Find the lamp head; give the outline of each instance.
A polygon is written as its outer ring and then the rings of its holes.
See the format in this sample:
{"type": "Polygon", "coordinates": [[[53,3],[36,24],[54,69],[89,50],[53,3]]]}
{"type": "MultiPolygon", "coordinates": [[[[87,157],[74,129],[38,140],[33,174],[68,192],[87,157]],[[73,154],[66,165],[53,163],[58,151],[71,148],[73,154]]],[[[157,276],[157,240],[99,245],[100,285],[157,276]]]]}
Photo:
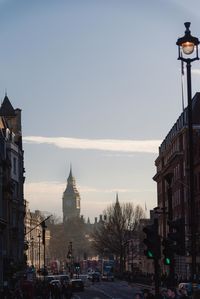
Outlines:
{"type": "MultiPolygon", "coordinates": [[[[177,44],[179,48],[179,53],[181,48],[183,54],[188,55],[192,54],[194,51],[194,50],[196,46],[196,51],[199,44],[199,39],[195,37],[192,36],[189,27],[190,29],[190,22],[185,22],[184,24],[186,29],[185,31],[185,35],[177,40],[177,44]]],[[[198,58],[198,51],[197,53],[196,52],[198,58]]]]}

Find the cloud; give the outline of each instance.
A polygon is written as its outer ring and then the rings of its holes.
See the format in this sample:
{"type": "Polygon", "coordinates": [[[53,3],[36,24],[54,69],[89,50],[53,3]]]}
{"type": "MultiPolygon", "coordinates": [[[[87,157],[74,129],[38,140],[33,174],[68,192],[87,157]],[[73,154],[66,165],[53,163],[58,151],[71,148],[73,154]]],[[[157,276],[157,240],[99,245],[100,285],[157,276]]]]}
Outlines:
{"type": "Polygon", "coordinates": [[[100,189],[87,186],[78,186],[78,190],[79,189],[81,193],[109,193],[116,194],[116,192],[119,193],[132,193],[149,192],[154,192],[154,190],[152,189],[137,189],[123,188],[119,188],[105,189],[100,189]]]}
{"type": "MultiPolygon", "coordinates": [[[[25,183],[25,193],[34,197],[38,198],[38,194],[44,198],[48,199],[49,194],[51,194],[51,197],[57,198],[61,196],[62,198],[62,193],[63,193],[66,187],[66,182],[48,181],[45,181],[41,182],[31,182],[25,183]]],[[[134,193],[147,192],[151,192],[155,191],[151,189],[145,189],[139,190],[141,189],[127,188],[116,188],[108,189],[102,188],[104,189],[98,188],[93,188],[95,187],[77,185],[77,187],[81,194],[86,193],[111,193],[116,194],[116,192],[121,193],[134,193]]]]}
{"type": "MultiPolygon", "coordinates": [[[[139,194],[148,193],[148,198],[151,197],[155,190],[147,189],[121,189],[117,188],[109,189],[103,189],[79,185],[81,186],[77,186],[80,193],[81,199],[81,212],[86,218],[89,216],[93,218],[101,214],[104,209],[109,205],[115,202],[116,192],[118,192],[119,196],[120,202],[129,202],[134,200],[132,198],[137,197],[134,201],[135,204],[142,204],[139,194]]],[[[25,198],[28,202],[28,207],[33,211],[35,210],[46,211],[51,214],[59,216],[62,218],[62,196],[64,191],[66,187],[66,182],[50,181],[45,181],[41,182],[25,182],[25,198]]],[[[152,202],[151,207],[155,206],[152,202]]]]}
{"type": "Polygon", "coordinates": [[[41,144],[50,144],[62,149],[68,149],[91,150],[110,151],[119,152],[123,152],[152,153],[158,153],[158,148],[161,143],[161,140],[120,140],[112,139],[83,139],[77,138],[57,137],[53,137],[31,136],[27,136],[23,138],[24,143],[41,144]]]}

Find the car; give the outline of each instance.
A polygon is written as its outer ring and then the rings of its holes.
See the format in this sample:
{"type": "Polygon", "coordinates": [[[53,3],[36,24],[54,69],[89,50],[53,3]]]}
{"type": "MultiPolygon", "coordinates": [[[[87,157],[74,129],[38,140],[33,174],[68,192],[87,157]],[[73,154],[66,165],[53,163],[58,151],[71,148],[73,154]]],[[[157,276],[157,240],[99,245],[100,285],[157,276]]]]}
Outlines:
{"type": "Polygon", "coordinates": [[[60,275],[56,275],[56,278],[59,279],[61,283],[66,282],[64,283],[68,283],[70,279],[69,276],[70,275],[62,274],[60,275]]]}
{"type": "Polygon", "coordinates": [[[89,287],[91,285],[91,281],[88,279],[88,275],[86,274],[80,274],[77,278],[81,279],[83,281],[84,285],[84,287],[89,287]]]}
{"type": "Polygon", "coordinates": [[[82,280],[80,279],[71,279],[70,282],[70,284],[72,291],[84,291],[84,284],[82,280]]]}
{"type": "Polygon", "coordinates": [[[192,291],[194,287],[192,283],[190,282],[181,282],[180,284],[179,282],[178,289],[178,290],[183,289],[185,289],[190,296],[192,293],[192,291]]]}
{"type": "Polygon", "coordinates": [[[51,280],[49,283],[50,286],[59,286],[57,287],[61,288],[61,284],[60,280],[51,280]]]}
{"type": "Polygon", "coordinates": [[[89,274],[88,275],[88,279],[93,282],[96,282],[94,281],[99,282],[100,280],[100,276],[101,276],[99,272],[94,272],[89,274]]]}
{"type": "MultiPolygon", "coordinates": [[[[49,283],[54,280],[56,280],[55,276],[51,275],[49,275],[45,277],[45,280],[49,283]]],[[[41,276],[41,279],[43,279],[43,276],[41,276]]]]}
{"type": "Polygon", "coordinates": [[[114,281],[114,277],[113,273],[104,273],[102,276],[102,280],[107,281],[114,281]]]}

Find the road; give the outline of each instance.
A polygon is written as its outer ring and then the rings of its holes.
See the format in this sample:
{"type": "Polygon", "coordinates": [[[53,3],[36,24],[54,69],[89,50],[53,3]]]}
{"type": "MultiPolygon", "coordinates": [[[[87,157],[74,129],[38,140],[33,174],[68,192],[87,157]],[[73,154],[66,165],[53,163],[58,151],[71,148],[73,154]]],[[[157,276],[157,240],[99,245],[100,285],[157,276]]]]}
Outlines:
{"type": "Polygon", "coordinates": [[[84,292],[82,292],[74,293],[74,299],[133,299],[136,292],[140,291],[139,287],[134,287],[127,284],[129,283],[122,281],[116,281],[114,282],[102,282],[96,283],[88,287],[86,287],[84,292]]]}

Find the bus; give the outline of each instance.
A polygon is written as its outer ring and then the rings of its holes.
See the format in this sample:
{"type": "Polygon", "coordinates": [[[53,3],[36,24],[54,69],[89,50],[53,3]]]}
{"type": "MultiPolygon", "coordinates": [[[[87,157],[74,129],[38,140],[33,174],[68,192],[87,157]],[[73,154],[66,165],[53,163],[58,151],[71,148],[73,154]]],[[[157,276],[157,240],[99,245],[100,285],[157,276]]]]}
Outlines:
{"type": "Polygon", "coordinates": [[[114,281],[114,260],[103,260],[102,263],[102,280],[110,281],[114,281]]]}

